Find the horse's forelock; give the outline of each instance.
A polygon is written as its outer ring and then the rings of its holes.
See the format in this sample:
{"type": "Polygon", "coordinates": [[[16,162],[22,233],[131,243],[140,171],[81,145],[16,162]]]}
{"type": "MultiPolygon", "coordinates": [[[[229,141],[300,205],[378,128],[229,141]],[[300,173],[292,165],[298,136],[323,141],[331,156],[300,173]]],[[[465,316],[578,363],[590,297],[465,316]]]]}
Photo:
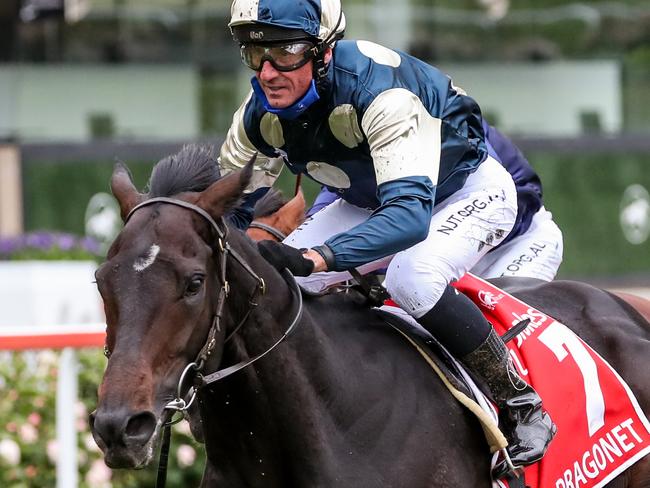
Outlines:
{"type": "Polygon", "coordinates": [[[216,149],[208,145],[191,144],[185,146],[177,153],[160,160],[154,167],[148,185],[149,197],[168,197],[187,192],[202,192],[221,177],[220,170],[218,165],[216,149]]]}

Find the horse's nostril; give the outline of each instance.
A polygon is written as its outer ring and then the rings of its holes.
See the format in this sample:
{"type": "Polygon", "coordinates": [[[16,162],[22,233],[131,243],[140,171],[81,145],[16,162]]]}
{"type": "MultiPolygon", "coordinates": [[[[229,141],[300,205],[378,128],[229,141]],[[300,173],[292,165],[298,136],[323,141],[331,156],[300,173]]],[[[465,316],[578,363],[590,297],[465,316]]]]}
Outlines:
{"type": "Polygon", "coordinates": [[[141,412],[130,417],[125,428],[125,438],[142,442],[146,442],[153,434],[156,426],[156,419],[153,413],[149,412],[141,412]]]}

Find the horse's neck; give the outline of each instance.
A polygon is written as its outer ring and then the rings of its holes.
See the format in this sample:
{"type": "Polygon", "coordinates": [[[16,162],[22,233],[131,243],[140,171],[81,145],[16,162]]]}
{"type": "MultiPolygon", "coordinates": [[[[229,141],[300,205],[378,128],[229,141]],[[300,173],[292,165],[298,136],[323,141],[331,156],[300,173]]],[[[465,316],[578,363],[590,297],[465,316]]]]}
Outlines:
{"type": "MultiPolygon", "coordinates": [[[[449,417],[459,409],[439,381],[434,381],[429,367],[405,344],[395,342],[397,334],[380,327],[378,319],[339,296],[330,296],[315,301],[307,300],[303,318],[294,333],[268,355],[207,391],[202,410],[209,467],[218,486],[279,488],[309,486],[315,488],[338,486],[430,486],[431,460],[444,459],[447,452],[434,453],[432,433],[448,451],[453,438],[461,451],[475,451],[485,446],[481,435],[458,417],[449,417]],[[415,466],[412,473],[392,472],[392,465],[415,466]],[[413,464],[413,445],[418,449],[417,463],[413,464]],[[432,425],[432,419],[443,419],[441,424],[432,425]]],[[[224,366],[254,356],[272,345],[285,331],[291,318],[290,289],[276,274],[275,283],[270,276],[270,290],[277,291],[261,301],[255,312],[225,350],[224,366]]],[[[480,486],[471,473],[460,473],[447,486],[480,486]]]]}
{"type": "MultiPolygon", "coordinates": [[[[329,381],[328,364],[334,361],[327,349],[327,341],[322,332],[310,322],[309,311],[305,312],[295,331],[267,355],[212,389],[213,396],[206,401],[213,404],[206,408],[210,412],[204,423],[212,432],[205,437],[209,458],[217,460],[229,459],[227,467],[219,462],[220,469],[233,470],[228,475],[231,483],[243,476],[242,485],[282,486],[289,479],[296,481],[286,464],[290,457],[292,466],[301,466],[301,476],[312,469],[322,471],[327,463],[324,457],[326,451],[316,446],[332,445],[329,433],[324,431],[327,420],[326,402],[318,388],[326,387],[329,381]]],[[[286,283],[278,276],[269,276],[267,284],[270,294],[259,299],[259,304],[225,349],[222,367],[253,358],[270,348],[287,330],[297,311],[297,306],[286,283]]],[[[231,307],[241,314],[241,304],[231,307]]]]}

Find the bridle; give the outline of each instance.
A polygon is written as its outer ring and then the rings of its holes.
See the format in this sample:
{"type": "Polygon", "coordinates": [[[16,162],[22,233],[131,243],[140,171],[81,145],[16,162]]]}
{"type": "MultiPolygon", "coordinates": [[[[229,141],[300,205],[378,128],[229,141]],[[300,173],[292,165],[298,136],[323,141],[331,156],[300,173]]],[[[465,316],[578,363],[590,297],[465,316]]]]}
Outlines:
{"type": "Polygon", "coordinates": [[[282,232],[276,228],[264,223],[258,221],[254,221],[249,224],[249,228],[256,228],[267,232],[268,233],[280,242],[282,242],[287,236],[282,232]]]}
{"type": "MultiPolygon", "coordinates": [[[[263,278],[259,277],[242,256],[230,246],[227,240],[228,228],[223,217],[219,219],[220,226],[203,208],[182,200],[166,197],[155,197],[138,204],[129,212],[124,221],[125,226],[136,211],[147,206],[159,203],[173,205],[191,210],[205,219],[217,237],[218,264],[217,271],[221,284],[217,299],[217,303],[211,326],[204,344],[194,360],[186,366],[180,377],[175,398],[166,404],[163,410],[168,412],[163,423],[164,430],[159,463],[156,487],[163,487],[166,481],[167,458],[169,449],[171,426],[181,420],[182,416],[174,421],[173,417],[176,412],[184,413],[189,409],[200,389],[233,374],[257,361],[272,351],[294,331],[302,316],[303,304],[301,292],[292,274],[286,269],[281,273],[290,286],[294,303],[297,303],[296,311],[290,324],[280,338],[262,353],[220,370],[204,375],[203,370],[217,343],[217,334],[222,333],[221,321],[226,300],[230,292],[230,286],[226,275],[227,263],[229,257],[240,265],[257,283],[249,299],[250,307],[239,322],[224,340],[224,344],[230,340],[246,322],[257,305],[258,296],[265,294],[267,289],[263,278]],[[190,401],[186,401],[183,394],[183,386],[189,378],[193,379],[190,401]]],[[[108,358],[111,352],[105,345],[105,353],[108,358]]]]}

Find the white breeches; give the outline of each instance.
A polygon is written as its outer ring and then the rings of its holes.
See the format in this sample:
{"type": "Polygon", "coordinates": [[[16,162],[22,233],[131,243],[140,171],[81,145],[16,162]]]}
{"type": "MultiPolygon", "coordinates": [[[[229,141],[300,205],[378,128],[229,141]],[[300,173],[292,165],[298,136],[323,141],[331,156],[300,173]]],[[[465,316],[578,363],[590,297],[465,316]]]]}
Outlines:
{"type": "MultiPolygon", "coordinates": [[[[449,282],[457,279],[470,270],[491,250],[505,238],[514,225],[517,211],[517,200],[515,186],[511,176],[495,159],[488,158],[476,171],[469,176],[464,187],[436,206],[430,224],[428,237],[414,246],[391,256],[361,266],[359,270],[362,274],[387,267],[385,284],[394,301],[412,316],[419,318],[431,309],[439,299],[449,282]]],[[[285,239],[285,243],[297,248],[307,248],[322,244],[327,238],[350,229],[368,218],[372,211],[356,207],[342,200],[337,200],[307,220],[285,239]]],[[[350,279],[350,274],[346,272],[324,272],[297,279],[301,286],[313,292],[319,292],[334,284],[350,279]]]]}
{"type": "Polygon", "coordinates": [[[509,276],[535,278],[551,282],[555,277],[561,263],[563,255],[563,234],[552,218],[552,213],[542,207],[534,216],[529,229],[523,234],[518,236],[494,250],[482,258],[470,271],[475,274],[484,278],[492,278],[504,276],[509,276]]]}

